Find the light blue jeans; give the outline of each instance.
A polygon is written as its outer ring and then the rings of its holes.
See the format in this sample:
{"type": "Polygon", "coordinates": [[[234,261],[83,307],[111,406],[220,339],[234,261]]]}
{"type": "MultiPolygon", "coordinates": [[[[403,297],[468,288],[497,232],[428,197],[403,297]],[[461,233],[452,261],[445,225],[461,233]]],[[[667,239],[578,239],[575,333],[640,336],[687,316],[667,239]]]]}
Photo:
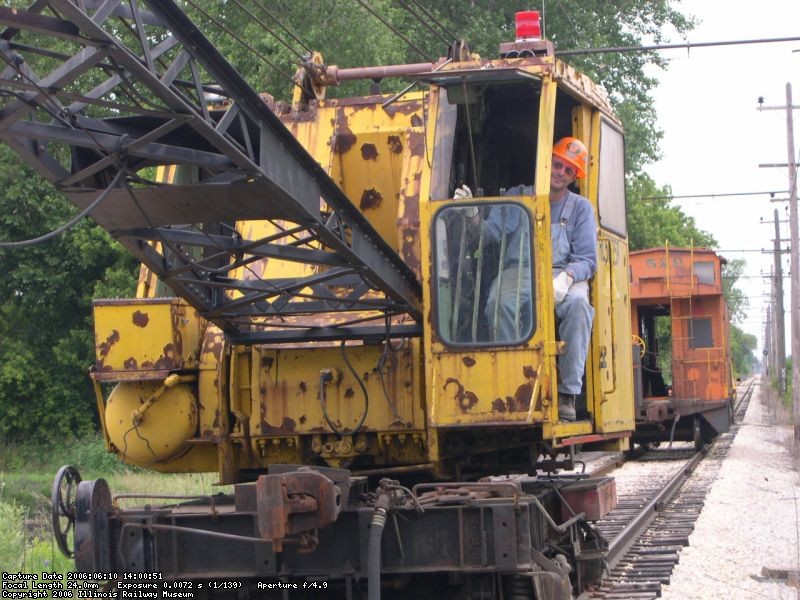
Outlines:
{"type": "Polygon", "coordinates": [[[564,300],[556,307],[556,314],[558,321],[559,338],[566,343],[564,351],[558,358],[560,380],[558,387],[559,393],[572,394],[580,394],[582,390],[582,380],[591,334],[594,311],[593,307],[589,304],[587,282],[576,282],[570,289],[564,300]]]}
{"type": "MultiPolygon", "coordinates": [[[[589,302],[589,291],[588,280],[573,283],[563,301],[557,305],[555,310],[558,323],[559,339],[565,343],[565,348],[558,360],[559,378],[558,393],[579,395],[582,390],[582,381],[591,335],[593,319],[595,311],[589,302]]],[[[560,273],[564,266],[569,264],[571,244],[567,237],[566,222],[560,222],[551,224],[551,239],[553,250],[554,278],[560,273]]]]}
{"type": "Polygon", "coordinates": [[[503,270],[499,276],[492,282],[488,295],[485,313],[490,333],[490,341],[513,343],[518,342],[527,335],[530,327],[531,301],[531,278],[530,269],[525,265],[520,273],[519,265],[514,265],[503,270]],[[495,308],[497,312],[497,327],[495,332],[494,324],[495,308]]]}

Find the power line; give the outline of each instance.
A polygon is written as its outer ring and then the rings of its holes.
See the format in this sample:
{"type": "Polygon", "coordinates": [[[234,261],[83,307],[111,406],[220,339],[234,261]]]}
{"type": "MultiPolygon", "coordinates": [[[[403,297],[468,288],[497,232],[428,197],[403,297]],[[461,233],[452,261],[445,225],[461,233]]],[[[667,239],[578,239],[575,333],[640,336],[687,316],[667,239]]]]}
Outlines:
{"type": "Polygon", "coordinates": [[[676,199],[701,198],[709,198],[724,197],[739,196],[762,195],[770,195],[772,198],[776,194],[784,192],[780,191],[764,191],[758,192],[754,191],[752,192],[717,193],[705,194],[668,195],[656,196],[644,196],[639,199],[642,200],[676,199]]]}
{"type": "Polygon", "coordinates": [[[554,51],[557,56],[569,56],[611,53],[644,52],[645,51],[679,49],[689,49],[693,48],[736,45],[753,44],[792,42],[800,41],[800,37],[784,37],[782,38],[770,38],[708,42],[704,42],[677,44],[668,44],[613,47],[603,47],[578,50],[574,50],[554,51]]]}

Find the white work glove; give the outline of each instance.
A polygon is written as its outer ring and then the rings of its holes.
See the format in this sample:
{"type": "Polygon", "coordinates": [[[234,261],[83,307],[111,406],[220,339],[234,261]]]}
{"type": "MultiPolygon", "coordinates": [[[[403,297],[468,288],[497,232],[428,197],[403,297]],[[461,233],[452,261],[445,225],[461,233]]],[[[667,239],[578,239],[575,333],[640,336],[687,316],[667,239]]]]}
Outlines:
{"type": "Polygon", "coordinates": [[[470,188],[466,185],[463,184],[455,190],[453,198],[455,200],[461,200],[465,198],[472,198],[473,194],[470,188]]]}
{"type": "Polygon", "coordinates": [[[553,284],[555,300],[556,305],[560,304],[564,299],[568,292],[573,282],[573,278],[565,271],[561,271],[553,280],[553,284]]]}
{"type": "MultiPolygon", "coordinates": [[[[474,197],[471,190],[467,185],[463,184],[455,190],[453,199],[458,201],[468,199],[474,197]]],[[[478,213],[478,208],[474,206],[462,208],[461,211],[463,216],[468,219],[474,218],[478,213]]]]}

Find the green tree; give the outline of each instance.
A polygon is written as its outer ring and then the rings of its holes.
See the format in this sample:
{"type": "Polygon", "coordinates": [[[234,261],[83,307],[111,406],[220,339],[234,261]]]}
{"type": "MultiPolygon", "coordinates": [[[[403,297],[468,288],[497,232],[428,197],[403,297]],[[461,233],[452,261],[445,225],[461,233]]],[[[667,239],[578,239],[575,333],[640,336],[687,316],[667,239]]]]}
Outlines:
{"type": "Polygon", "coordinates": [[[635,178],[631,178],[628,183],[627,196],[628,206],[627,210],[630,250],[637,250],[665,246],[686,247],[692,245],[703,248],[714,248],[718,244],[711,234],[698,228],[694,218],[687,215],[678,207],[670,206],[669,199],[671,192],[667,186],[660,187],[647,174],[642,174],[635,178]]]}
{"type": "MultiPolygon", "coordinates": [[[[39,433],[59,436],[87,431],[93,427],[96,410],[86,372],[94,357],[94,344],[90,319],[91,303],[97,289],[112,295],[131,295],[133,290],[135,262],[102,230],[84,221],[62,235],[35,246],[0,250],[5,277],[0,280],[0,337],[4,342],[0,347],[0,438],[8,440],[26,438],[39,433]]],[[[0,155],[0,241],[19,240],[38,236],[68,220],[77,211],[45,181],[19,162],[7,147],[1,146],[0,155]]]]}
{"type": "Polygon", "coordinates": [[[730,339],[731,358],[733,365],[734,377],[741,377],[751,374],[758,364],[754,352],[757,346],[757,340],[756,336],[744,332],[738,327],[732,324],[730,339]]]}

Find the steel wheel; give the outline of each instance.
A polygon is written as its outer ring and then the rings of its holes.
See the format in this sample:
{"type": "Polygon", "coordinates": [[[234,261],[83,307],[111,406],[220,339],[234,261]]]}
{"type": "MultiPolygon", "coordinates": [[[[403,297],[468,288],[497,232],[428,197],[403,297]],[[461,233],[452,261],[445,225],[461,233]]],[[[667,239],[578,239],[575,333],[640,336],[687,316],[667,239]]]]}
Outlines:
{"type": "Polygon", "coordinates": [[[57,473],[53,485],[51,498],[52,504],[52,522],[56,541],[61,552],[70,559],[74,556],[74,528],[77,514],[76,499],[78,485],[81,481],[81,476],[73,466],[62,466],[57,473]]]}

